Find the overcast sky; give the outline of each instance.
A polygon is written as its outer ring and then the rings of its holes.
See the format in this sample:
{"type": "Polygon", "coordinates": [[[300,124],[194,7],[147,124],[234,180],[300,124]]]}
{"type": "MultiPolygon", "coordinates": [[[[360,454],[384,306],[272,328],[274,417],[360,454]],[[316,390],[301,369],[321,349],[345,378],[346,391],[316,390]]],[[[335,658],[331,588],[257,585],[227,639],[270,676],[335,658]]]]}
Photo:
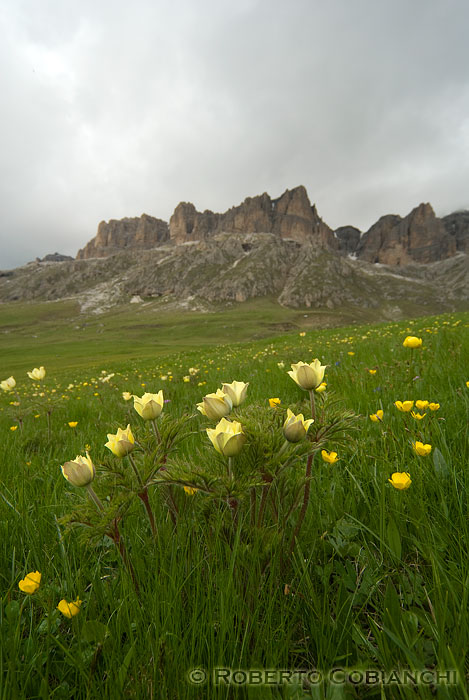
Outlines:
{"type": "Polygon", "coordinates": [[[350,223],[364,230],[385,213],[405,215],[423,200],[431,202],[438,216],[469,206],[469,4],[468,0],[132,0],[2,0],[0,11],[1,176],[0,181],[0,268],[13,267],[54,251],[73,255],[95,234],[99,221],[146,213],[168,220],[179,201],[192,201],[199,210],[222,211],[264,191],[277,198],[285,189],[304,184],[321,217],[333,228],[350,223]]]}

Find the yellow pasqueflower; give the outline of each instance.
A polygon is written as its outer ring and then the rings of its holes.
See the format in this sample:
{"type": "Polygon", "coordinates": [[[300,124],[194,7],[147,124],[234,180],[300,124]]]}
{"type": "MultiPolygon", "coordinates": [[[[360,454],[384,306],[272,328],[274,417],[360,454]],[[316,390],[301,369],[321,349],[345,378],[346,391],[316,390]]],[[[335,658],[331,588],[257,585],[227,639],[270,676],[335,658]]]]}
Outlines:
{"type": "Polygon", "coordinates": [[[277,397],[278,398],[269,398],[268,400],[269,402],[269,406],[274,408],[280,405],[281,403],[281,399],[277,397]]]}
{"type": "Polygon", "coordinates": [[[134,448],[135,440],[130,428],[130,423],[125,430],[124,430],[119,427],[116,434],[107,434],[108,441],[105,445],[115,456],[122,457],[130,453],[134,448]]]}
{"type": "Polygon", "coordinates": [[[309,390],[316,389],[322,382],[324,377],[324,373],[327,366],[322,366],[318,359],[314,359],[310,364],[302,362],[300,362],[291,365],[292,369],[286,373],[296,382],[298,386],[304,390],[309,390]]]}
{"type": "Polygon", "coordinates": [[[191,379],[190,375],[186,375],[184,376],[183,377],[183,382],[188,383],[192,380],[191,379]]]}
{"type": "Polygon", "coordinates": [[[43,380],[46,374],[45,368],[42,366],[39,368],[35,368],[31,371],[26,372],[30,378],[34,380],[43,380]]]}
{"type": "Polygon", "coordinates": [[[415,453],[420,456],[427,456],[431,453],[432,447],[430,444],[424,444],[419,441],[414,442],[416,443],[412,443],[413,448],[415,453]]]}
{"type": "Polygon", "coordinates": [[[164,404],[163,392],[161,389],[158,394],[144,393],[141,398],[135,395],[133,396],[134,400],[134,408],[141,417],[145,420],[150,420],[158,418],[163,410],[164,404]]]}
{"type": "Polygon", "coordinates": [[[233,407],[237,407],[245,400],[248,386],[250,382],[246,383],[239,381],[234,381],[231,383],[222,383],[222,391],[231,399],[233,407]]]}
{"type": "Polygon", "coordinates": [[[419,421],[423,419],[426,415],[426,413],[422,414],[411,411],[411,415],[414,419],[419,421]]]}
{"type": "Polygon", "coordinates": [[[412,482],[410,478],[410,473],[402,473],[396,472],[392,474],[392,478],[387,480],[393,485],[393,487],[399,490],[404,490],[408,488],[412,482]]]}
{"type": "Polygon", "coordinates": [[[440,404],[438,403],[429,403],[428,408],[432,411],[436,411],[440,408],[440,404]]]}
{"type": "Polygon", "coordinates": [[[403,402],[399,401],[394,402],[399,411],[404,412],[409,412],[413,408],[414,402],[415,401],[412,401],[408,400],[403,402]]]}
{"type": "Polygon", "coordinates": [[[240,452],[246,440],[246,437],[239,422],[235,421],[229,421],[223,417],[219,422],[214,429],[206,429],[207,434],[217,452],[226,457],[235,456],[240,452]]]}
{"type": "Polygon", "coordinates": [[[306,434],[310,426],[314,421],[311,419],[305,420],[303,414],[295,415],[288,407],[286,419],[283,426],[283,431],[285,439],[290,442],[295,443],[299,441],[306,436],[306,434]]]}
{"type": "Polygon", "coordinates": [[[94,480],[96,471],[93,463],[87,451],[86,457],[78,456],[72,461],[68,461],[63,465],[61,467],[62,473],[65,479],[75,486],[80,487],[86,486],[94,480]]]}
{"type": "Polygon", "coordinates": [[[325,391],[327,387],[327,383],[325,382],[321,382],[321,384],[314,390],[318,393],[321,393],[325,391]]]}
{"type": "Polygon", "coordinates": [[[68,423],[69,427],[74,428],[77,426],[78,422],[76,421],[69,421],[68,423]]]}
{"type": "Polygon", "coordinates": [[[28,594],[32,594],[36,592],[40,586],[41,578],[41,574],[38,570],[34,572],[31,572],[26,575],[25,578],[19,581],[18,586],[21,591],[28,594]]]}
{"type": "Polygon", "coordinates": [[[197,404],[197,408],[203,415],[212,420],[218,420],[223,417],[224,417],[230,413],[233,407],[231,398],[220,389],[219,389],[214,393],[209,394],[203,397],[203,401],[197,404]]]}
{"type": "Polygon", "coordinates": [[[425,410],[429,405],[429,401],[425,400],[417,400],[416,402],[415,400],[415,405],[418,410],[425,410]]]}
{"type": "Polygon", "coordinates": [[[336,452],[330,451],[332,452],[328,452],[328,451],[324,449],[322,450],[321,451],[321,456],[324,462],[331,464],[333,464],[338,461],[338,457],[336,452]]]}
{"type": "Polygon", "coordinates": [[[378,422],[383,420],[383,417],[384,413],[382,409],[378,409],[374,414],[369,415],[369,418],[374,422],[378,422]]]}
{"type": "Polygon", "coordinates": [[[77,597],[76,601],[68,602],[64,599],[61,600],[57,606],[57,608],[65,617],[69,618],[73,617],[79,613],[82,601],[77,597]]]}
{"type": "Polygon", "coordinates": [[[122,396],[125,401],[129,401],[132,397],[132,395],[130,392],[126,391],[124,391],[123,393],[122,391],[122,396]]]}
{"type": "Polygon", "coordinates": [[[0,382],[0,388],[4,391],[8,392],[13,390],[16,386],[16,382],[13,376],[10,376],[10,377],[0,382]]]}
{"type": "Polygon", "coordinates": [[[404,339],[403,344],[403,346],[409,348],[414,349],[422,346],[422,339],[414,336],[408,336],[404,339]]]}

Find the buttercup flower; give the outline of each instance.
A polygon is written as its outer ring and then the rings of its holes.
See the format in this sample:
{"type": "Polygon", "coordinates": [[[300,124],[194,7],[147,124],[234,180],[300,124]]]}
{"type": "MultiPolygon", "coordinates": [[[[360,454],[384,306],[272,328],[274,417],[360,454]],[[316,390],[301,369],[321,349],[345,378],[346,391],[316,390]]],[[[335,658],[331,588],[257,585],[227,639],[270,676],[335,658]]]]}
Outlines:
{"type": "Polygon", "coordinates": [[[424,410],[428,407],[429,403],[427,400],[417,400],[415,403],[416,408],[419,410],[424,410]]]}
{"type": "Polygon", "coordinates": [[[422,346],[422,339],[417,337],[412,336],[408,336],[404,339],[403,344],[403,346],[409,348],[414,349],[422,346]]]}
{"type": "Polygon", "coordinates": [[[88,452],[87,451],[86,457],[78,456],[72,461],[67,461],[61,468],[64,478],[73,485],[79,487],[87,486],[89,484],[94,480],[96,471],[88,452]]]}
{"type": "Polygon", "coordinates": [[[57,608],[66,618],[71,618],[79,613],[82,601],[77,597],[76,601],[68,603],[65,599],[61,600],[57,606],[57,608]]]}
{"type": "Polygon", "coordinates": [[[126,391],[122,392],[122,397],[123,397],[125,401],[129,401],[132,397],[132,394],[130,392],[126,391]]]}
{"type": "Polygon", "coordinates": [[[30,372],[28,371],[27,373],[30,378],[34,380],[43,380],[46,374],[45,368],[42,366],[39,368],[35,368],[30,372]]]}
{"type": "Polygon", "coordinates": [[[233,381],[231,384],[223,383],[222,387],[222,391],[231,399],[233,407],[237,407],[245,400],[248,386],[250,382],[246,383],[238,381],[233,381]]]}
{"type": "Polygon", "coordinates": [[[432,411],[436,411],[440,408],[440,404],[438,403],[429,403],[428,408],[432,411]]]}
{"type": "Polygon", "coordinates": [[[418,413],[416,413],[413,411],[411,411],[411,416],[416,420],[422,420],[426,415],[426,413],[422,414],[418,413]]]}
{"type": "Polygon", "coordinates": [[[15,387],[16,386],[16,382],[13,376],[10,376],[10,377],[0,382],[0,388],[4,391],[9,392],[7,391],[12,391],[15,387]]]}
{"type": "Polygon", "coordinates": [[[197,488],[185,486],[183,488],[185,492],[189,495],[194,495],[198,490],[197,488]]]}
{"type": "Polygon", "coordinates": [[[408,488],[412,482],[410,478],[410,474],[396,472],[392,474],[392,478],[387,480],[397,489],[400,490],[404,490],[408,488]]]}
{"type": "Polygon", "coordinates": [[[321,382],[321,384],[314,390],[318,393],[321,393],[325,391],[327,387],[327,383],[325,382],[321,382]]]}
{"type": "Polygon", "coordinates": [[[338,457],[336,452],[330,451],[332,452],[328,452],[328,451],[324,449],[322,450],[321,451],[321,455],[324,462],[331,464],[333,464],[338,461],[338,457]]]}
{"type": "Polygon", "coordinates": [[[402,402],[400,401],[396,401],[394,402],[399,411],[404,412],[409,412],[413,408],[414,402],[415,401],[408,401],[410,400],[402,402]]]}
{"type": "Polygon", "coordinates": [[[375,369],[369,369],[368,371],[370,375],[375,375],[377,372],[377,370],[375,369]]]}
{"type": "Polygon", "coordinates": [[[269,402],[269,406],[274,408],[280,405],[281,403],[281,399],[277,397],[278,398],[269,398],[268,400],[269,402]]]}
{"type": "Polygon", "coordinates": [[[68,423],[69,427],[74,428],[77,426],[78,422],[76,421],[69,421],[68,423]]]}
{"type": "Polygon", "coordinates": [[[145,420],[151,420],[159,417],[163,409],[164,403],[163,392],[161,389],[158,394],[144,393],[142,397],[140,398],[134,395],[134,407],[138,414],[145,420]]]}
{"type": "Polygon", "coordinates": [[[416,454],[420,456],[428,456],[432,450],[432,446],[429,444],[424,444],[419,441],[415,441],[417,442],[413,443],[413,448],[416,454]]]}
{"type": "Polygon", "coordinates": [[[312,363],[308,364],[303,362],[299,362],[291,365],[292,369],[293,370],[286,372],[297,384],[301,389],[308,390],[316,389],[322,382],[324,377],[324,373],[327,366],[322,366],[318,359],[314,359],[312,363]]]}
{"type": "Polygon", "coordinates": [[[223,417],[214,429],[207,429],[206,432],[214,447],[218,452],[226,457],[230,457],[238,454],[241,450],[246,440],[246,437],[239,422],[235,421],[229,421],[223,417]]]}
{"type": "Polygon", "coordinates": [[[26,575],[25,578],[19,581],[18,586],[21,591],[28,594],[32,594],[36,592],[40,586],[41,578],[41,574],[38,570],[34,572],[31,572],[26,575]]]}
{"type": "Polygon", "coordinates": [[[378,409],[376,412],[376,413],[369,415],[370,419],[374,422],[378,422],[383,420],[383,417],[384,413],[382,409],[378,409]]]}
{"type": "Polygon", "coordinates": [[[125,430],[118,428],[118,429],[116,434],[107,434],[108,441],[105,445],[116,457],[122,457],[130,453],[134,448],[135,440],[130,428],[130,423],[125,430]]]}
{"type": "Polygon", "coordinates": [[[214,393],[209,394],[204,397],[202,402],[197,404],[197,408],[203,415],[212,420],[218,420],[231,412],[233,404],[231,398],[220,389],[219,389],[214,393]]]}
{"type": "Polygon", "coordinates": [[[287,409],[287,416],[283,426],[283,432],[285,437],[289,442],[296,443],[306,436],[306,434],[310,426],[314,421],[311,419],[305,420],[303,414],[296,415],[289,409],[287,409]]]}
{"type": "Polygon", "coordinates": [[[15,431],[19,428],[18,427],[17,425],[12,425],[14,426],[10,426],[10,431],[15,431]]]}
{"type": "Polygon", "coordinates": [[[469,380],[467,381],[466,382],[466,387],[469,388],[469,380]]]}

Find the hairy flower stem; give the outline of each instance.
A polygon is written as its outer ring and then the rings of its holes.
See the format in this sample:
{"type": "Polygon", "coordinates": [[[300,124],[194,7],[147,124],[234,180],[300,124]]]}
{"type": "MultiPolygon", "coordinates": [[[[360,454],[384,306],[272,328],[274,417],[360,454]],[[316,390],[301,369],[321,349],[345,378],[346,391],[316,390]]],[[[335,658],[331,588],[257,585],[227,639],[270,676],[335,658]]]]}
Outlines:
{"type": "Polygon", "coordinates": [[[153,431],[157,441],[160,445],[161,441],[161,437],[157,426],[156,419],[152,419],[151,422],[153,431]]]}
{"type": "Polygon", "coordinates": [[[313,452],[308,457],[306,468],[306,481],[304,489],[303,502],[296,527],[293,533],[288,552],[289,556],[292,553],[296,539],[301,529],[306,513],[309,502],[311,486],[310,480],[312,469],[312,465],[315,453],[313,452]]]}
{"type": "Polygon", "coordinates": [[[314,421],[315,420],[316,420],[315,402],[314,395],[314,390],[312,389],[308,391],[310,395],[311,415],[314,421]]]}
{"type": "Polygon", "coordinates": [[[93,489],[90,483],[86,487],[88,494],[95,504],[100,511],[104,511],[104,507],[101,501],[93,489]]]}
{"type": "Polygon", "coordinates": [[[139,483],[139,485],[143,490],[144,486],[144,485],[139,471],[134,459],[131,454],[128,454],[129,460],[135,474],[139,483]]]}

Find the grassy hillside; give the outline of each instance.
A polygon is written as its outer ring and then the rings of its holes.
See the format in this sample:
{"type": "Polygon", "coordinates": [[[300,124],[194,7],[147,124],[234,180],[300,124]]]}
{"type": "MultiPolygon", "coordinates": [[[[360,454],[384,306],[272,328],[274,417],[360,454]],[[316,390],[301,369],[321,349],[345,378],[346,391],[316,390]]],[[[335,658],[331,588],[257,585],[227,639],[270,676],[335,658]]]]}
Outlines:
{"type": "Polygon", "coordinates": [[[13,374],[17,387],[0,393],[0,428],[3,444],[0,472],[0,698],[97,698],[310,698],[320,700],[359,698],[469,698],[464,677],[469,670],[469,561],[468,493],[469,313],[463,313],[369,326],[350,323],[357,318],[327,316],[327,323],[348,322],[348,326],[324,329],[320,314],[282,309],[266,301],[208,314],[159,314],[157,307],[132,307],[84,320],[70,304],[0,306],[1,334],[1,381],[13,374]],[[195,409],[204,396],[231,380],[249,382],[246,399],[227,416],[240,423],[244,436],[237,454],[229,458],[216,452],[207,434],[217,423],[195,409]],[[316,358],[325,366],[326,391],[313,392],[314,402],[287,374],[291,364],[316,358]],[[88,452],[97,470],[91,485],[100,502],[63,478],[60,466],[88,452]],[[156,422],[142,419],[122,392],[138,395],[161,390],[166,401],[156,422]],[[283,427],[288,409],[316,419],[297,443],[285,441],[283,427]],[[111,435],[129,424],[135,439],[133,451],[119,459],[105,445],[111,435]],[[357,684],[367,671],[380,671],[382,683],[357,684]],[[46,378],[34,382],[25,372],[43,364],[46,378]],[[414,350],[403,346],[405,336],[421,337],[423,346],[414,350]],[[29,593],[20,582],[36,571],[41,574],[39,586],[32,581],[29,593]],[[258,670],[292,670],[285,676],[255,676],[258,670]],[[417,690],[405,674],[422,672],[417,690]],[[397,472],[406,488],[399,490],[389,481],[397,472]],[[395,402],[413,401],[412,411],[400,411],[395,402]],[[450,672],[445,686],[435,671],[450,672]],[[427,454],[418,454],[417,443],[425,445],[427,454]]]}

